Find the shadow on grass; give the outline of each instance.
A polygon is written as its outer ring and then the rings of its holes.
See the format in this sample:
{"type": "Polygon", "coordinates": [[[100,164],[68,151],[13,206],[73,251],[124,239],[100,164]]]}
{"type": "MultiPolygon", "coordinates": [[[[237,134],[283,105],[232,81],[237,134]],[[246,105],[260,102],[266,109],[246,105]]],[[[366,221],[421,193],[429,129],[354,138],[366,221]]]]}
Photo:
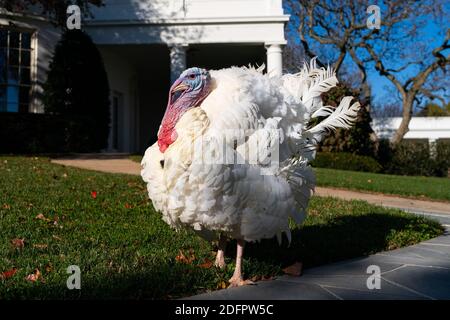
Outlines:
{"type": "MultiPolygon", "coordinates": [[[[266,240],[248,245],[245,254],[244,271],[247,277],[258,275],[274,275],[280,272],[281,268],[296,261],[302,261],[305,267],[321,265],[345,259],[358,257],[420,241],[419,235],[429,238],[439,235],[437,226],[418,217],[376,213],[362,215],[352,215],[329,218],[321,223],[309,220],[302,228],[292,230],[292,242],[289,247],[285,238],[280,247],[275,239],[266,240]]],[[[233,264],[225,271],[220,271],[214,268],[205,269],[195,265],[182,264],[174,261],[168,261],[164,263],[149,263],[148,267],[141,267],[130,273],[112,274],[89,274],[82,277],[82,290],[69,291],[66,287],[66,278],[30,287],[16,287],[7,292],[6,298],[49,299],[169,299],[201,293],[209,289],[216,289],[218,282],[231,276],[233,264]]],[[[235,240],[228,244],[227,256],[231,262],[235,254],[235,240]]]]}
{"type": "MultiPolygon", "coordinates": [[[[330,218],[323,223],[306,224],[299,229],[292,230],[292,241],[290,245],[284,236],[281,247],[275,239],[264,240],[260,243],[248,244],[245,253],[246,257],[262,262],[286,266],[300,260],[306,268],[325,264],[351,258],[366,256],[381,251],[393,249],[422,241],[422,237],[431,238],[439,235],[440,226],[429,221],[424,221],[421,217],[396,215],[374,212],[362,215],[348,215],[330,218]]],[[[228,254],[235,254],[234,241],[228,254]]]]}
{"type": "Polygon", "coordinates": [[[84,300],[125,299],[174,299],[193,294],[203,292],[207,289],[215,288],[215,267],[210,270],[202,269],[197,266],[182,264],[173,262],[152,266],[144,270],[120,273],[98,274],[83,275],[83,269],[81,279],[81,290],[69,290],[66,285],[67,278],[63,277],[43,283],[39,281],[31,285],[29,283],[6,290],[1,299],[52,300],[69,300],[80,299],[84,300]]]}

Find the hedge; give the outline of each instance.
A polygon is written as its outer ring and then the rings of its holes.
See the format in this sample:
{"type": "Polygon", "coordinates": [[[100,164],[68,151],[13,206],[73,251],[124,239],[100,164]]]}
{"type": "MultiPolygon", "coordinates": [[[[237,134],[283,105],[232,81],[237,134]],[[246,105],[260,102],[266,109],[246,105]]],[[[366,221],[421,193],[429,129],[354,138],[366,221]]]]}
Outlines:
{"type": "Polygon", "coordinates": [[[0,112],[0,153],[14,153],[27,154],[42,153],[65,152],[94,152],[98,151],[92,142],[92,138],[96,133],[96,123],[92,118],[83,116],[61,116],[45,114],[6,113],[0,112]]]}
{"type": "Polygon", "coordinates": [[[377,172],[381,171],[382,167],[376,160],[368,156],[355,155],[350,153],[340,152],[318,152],[315,159],[312,163],[312,167],[320,167],[336,169],[356,171],[377,172]]]}
{"type": "Polygon", "coordinates": [[[378,151],[378,161],[383,165],[383,172],[390,174],[405,175],[432,176],[444,177],[448,176],[448,170],[450,167],[450,143],[442,140],[437,142],[434,147],[436,152],[433,156],[430,151],[430,144],[426,141],[412,141],[404,140],[393,149],[387,140],[381,140],[378,151]]]}

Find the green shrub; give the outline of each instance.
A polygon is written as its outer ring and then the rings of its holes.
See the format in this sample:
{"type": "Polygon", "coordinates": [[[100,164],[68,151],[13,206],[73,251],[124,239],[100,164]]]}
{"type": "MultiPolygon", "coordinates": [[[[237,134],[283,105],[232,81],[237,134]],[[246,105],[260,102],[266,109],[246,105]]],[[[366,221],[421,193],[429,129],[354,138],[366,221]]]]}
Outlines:
{"type": "Polygon", "coordinates": [[[44,104],[46,113],[70,117],[79,116],[93,119],[95,124],[90,137],[91,143],[98,150],[106,147],[108,139],[110,116],[109,86],[107,76],[101,56],[97,48],[88,35],[81,30],[66,30],[56,46],[53,58],[50,64],[47,80],[44,86],[44,104]]]}
{"type": "Polygon", "coordinates": [[[95,134],[95,122],[92,118],[80,116],[62,116],[43,114],[9,113],[0,113],[0,146],[0,153],[13,153],[26,154],[62,152],[88,152],[97,151],[97,146],[90,137],[95,134]]]}
{"type": "Polygon", "coordinates": [[[445,177],[449,176],[450,162],[450,141],[439,140],[436,144],[436,151],[435,166],[434,175],[437,176],[441,177],[445,177]]]}
{"type": "MultiPolygon", "coordinates": [[[[334,132],[326,137],[319,145],[318,151],[325,152],[344,152],[371,157],[375,156],[375,143],[373,137],[374,133],[371,127],[371,123],[372,119],[370,113],[370,106],[361,101],[361,107],[358,112],[357,118],[355,124],[349,129],[345,129],[339,128],[334,132]]],[[[322,96],[323,104],[335,107],[339,105],[343,97],[348,96],[358,97],[359,93],[344,84],[338,84],[338,86],[323,94],[322,96]]],[[[312,123],[317,124],[319,119],[312,123]]],[[[354,100],[352,103],[356,102],[358,100],[354,100]]]]}
{"type": "Polygon", "coordinates": [[[435,146],[435,156],[431,155],[430,144],[426,141],[411,141],[405,140],[393,148],[387,140],[381,140],[379,146],[377,159],[382,166],[384,173],[401,175],[434,176],[442,177],[448,175],[448,170],[450,166],[450,144],[444,141],[438,141],[435,146]]]}
{"type": "Polygon", "coordinates": [[[370,157],[366,156],[362,156],[349,153],[340,152],[336,153],[332,152],[318,152],[315,159],[312,163],[312,166],[316,167],[329,168],[335,169],[356,171],[375,172],[379,172],[382,168],[380,164],[374,159],[370,157]]]}

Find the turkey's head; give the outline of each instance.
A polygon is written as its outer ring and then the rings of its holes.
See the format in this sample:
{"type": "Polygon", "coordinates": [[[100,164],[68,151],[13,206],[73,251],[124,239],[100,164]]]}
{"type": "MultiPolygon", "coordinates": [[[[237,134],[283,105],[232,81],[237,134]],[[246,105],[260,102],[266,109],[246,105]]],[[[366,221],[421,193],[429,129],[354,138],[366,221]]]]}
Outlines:
{"type": "Polygon", "coordinates": [[[181,74],[179,78],[175,81],[170,89],[167,108],[158,133],[158,145],[161,152],[164,153],[167,148],[176,140],[177,136],[175,125],[184,113],[190,109],[198,106],[208,95],[212,90],[210,73],[207,70],[195,67],[186,70],[181,74]]]}

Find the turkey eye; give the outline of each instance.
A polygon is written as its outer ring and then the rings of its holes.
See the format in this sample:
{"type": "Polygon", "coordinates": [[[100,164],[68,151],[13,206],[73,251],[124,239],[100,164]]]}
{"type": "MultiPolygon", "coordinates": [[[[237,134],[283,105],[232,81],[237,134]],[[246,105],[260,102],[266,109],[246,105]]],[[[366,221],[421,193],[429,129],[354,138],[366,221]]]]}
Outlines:
{"type": "Polygon", "coordinates": [[[197,77],[193,74],[191,74],[187,77],[189,77],[189,79],[194,79],[197,77]]]}

